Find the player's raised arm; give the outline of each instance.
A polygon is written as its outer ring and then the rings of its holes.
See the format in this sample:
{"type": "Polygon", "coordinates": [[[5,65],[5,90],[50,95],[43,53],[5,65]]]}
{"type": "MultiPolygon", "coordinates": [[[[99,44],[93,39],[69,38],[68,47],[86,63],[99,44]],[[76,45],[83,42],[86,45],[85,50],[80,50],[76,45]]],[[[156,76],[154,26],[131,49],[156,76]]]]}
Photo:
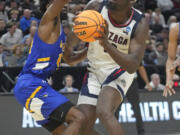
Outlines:
{"type": "Polygon", "coordinates": [[[59,36],[60,32],[61,25],[60,24],[60,13],[62,9],[68,1],[69,0],[40,0],[40,8],[41,12],[43,15],[41,19],[40,24],[38,28],[38,35],[43,42],[51,44],[56,42],[59,36]]]}
{"type": "MultiPolygon", "coordinates": [[[[42,24],[47,23],[50,21],[55,19],[60,13],[64,6],[68,1],[69,0],[52,0],[52,3],[49,4],[48,7],[44,6],[45,7],[41,7],[41,10],[45,10],[45,12],[41,20],[41,22],[42,24]]],[[[43,3],[43,2],[44,1],[40,2],[43,3]]],[[[45,1],[47,0],[43,0],[45,1]]]]}

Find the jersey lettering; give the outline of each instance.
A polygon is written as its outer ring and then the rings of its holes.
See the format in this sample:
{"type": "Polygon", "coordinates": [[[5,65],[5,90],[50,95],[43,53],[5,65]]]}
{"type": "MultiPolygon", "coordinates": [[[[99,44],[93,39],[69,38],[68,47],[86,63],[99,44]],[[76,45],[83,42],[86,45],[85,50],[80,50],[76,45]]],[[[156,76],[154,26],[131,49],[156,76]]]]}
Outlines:
{"type": "Polygon", "coordinates": [[[114,32],[110,32],[109,34],[109,38],[107,38],[115,44],[117,44],[117,43],[121,45],[127,45],[128,41],[128,39],[113,33],[114,32]]]}

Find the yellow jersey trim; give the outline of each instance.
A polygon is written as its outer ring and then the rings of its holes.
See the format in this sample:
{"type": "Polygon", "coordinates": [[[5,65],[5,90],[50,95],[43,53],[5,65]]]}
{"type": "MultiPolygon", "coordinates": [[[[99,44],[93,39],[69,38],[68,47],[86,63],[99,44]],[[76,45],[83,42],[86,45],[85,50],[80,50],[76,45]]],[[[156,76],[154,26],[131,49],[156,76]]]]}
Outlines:
{"type": "Polygon", "coordinates": [[[61,55],[60,53],[56,63],[58,68],[60,65],[60,64],[63,54],[61,52],[61,55]]]}
{"type": "Polygon", "coordinates": [[[40,87],[37,87],[33,93],[31,95],[26,101],[25,108],[31,113],[34,111],[30,110],[29,106],[30,102],[35,96],[37,93],[38,92],[42,89],[42,86],[38,86],[40,87]]]}
{"type": "Polygon", "coordinates": [[[31,52],[32,46],[34,41],[32,40],[29,51],[29,55],[31,52]]]}
{"type": "Polygon", "coordinates": [[[47,58],[39,58],[38,57],[37,62],[41,62],[50,61],[50,57],[45,57],[47,58]]]}

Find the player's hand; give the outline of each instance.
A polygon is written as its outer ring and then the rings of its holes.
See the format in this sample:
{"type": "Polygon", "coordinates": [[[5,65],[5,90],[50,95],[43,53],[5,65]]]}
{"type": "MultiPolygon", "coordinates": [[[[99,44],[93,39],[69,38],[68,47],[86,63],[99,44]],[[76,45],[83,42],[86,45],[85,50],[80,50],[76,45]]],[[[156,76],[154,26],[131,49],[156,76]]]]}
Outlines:
{"type": "Polygon", "coordinates": [[[66,47],[71,48],[72,48],[77,45],[77,43],[81,42],[80,41],[76,35],[75,36],[74,32],[70,31],[69,33],[68,31],[66,43],[66,47]]]}
{"type": "Polygon", "coordinates": [[[99,40],[99,42],[103,47],[109,44],[108,39],[109,30],[108,29],[108,24],[106,20],[105,21],[105,25],[101,25],[101,30],[97,30],[97,32],[102,36],[98,37],[93,37],[97,40],[99,40]],[[104,31],[104,32],[103,33],[103,31],[104,31]]]}
{"type": "Polygon", "coordinates": [[[148,82],[147,87],[148,92],[149,91],[152,91],[152,88],[150,84],[148,82]]]}
{"type": "Polygon", "coordinates": [[[166,97],[169,95],[170,96],[171,96],[176,93],[174,89],[173,88],[174,82],[171,80],[167,81],[167,82],[164,89],[163,96],[166,97]]]}

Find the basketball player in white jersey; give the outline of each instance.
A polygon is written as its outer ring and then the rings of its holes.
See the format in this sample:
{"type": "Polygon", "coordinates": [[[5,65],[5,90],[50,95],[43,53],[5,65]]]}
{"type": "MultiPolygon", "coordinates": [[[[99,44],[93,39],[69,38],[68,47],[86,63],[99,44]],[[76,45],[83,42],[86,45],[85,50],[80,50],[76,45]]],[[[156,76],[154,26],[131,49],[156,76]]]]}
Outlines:
{"type": "MultiPolygon", "coordinates": [[[[142,13],[132,7],[135,1],[136,0],[111,0],[107,1],[92,0],[87,5],[86,10],[90,9],[99,11],[102,15],[108,24],[106,28],[104,33],[97,31],[103,36],[100,38],[95,38],[98,39],[94,42],[89,43],[87,55],[88,61],[89,59],[88,73],[85,75],[83,85],[79,96],[78,103],[79,109],[85,114],[86,118],[86,127],[82,135],[98,135],[98,133],[92,130],[95,121],[97,117],[98,117],[110,135],[124,135],[123,129],[121,127],[114,115],[114,113],[122,101],[125,95],[133,80],[134,76],[134,72],[138,69],[143,57],[145,48],[145,42],[148,37],[148,24],[142,13]]],[[[69,45],[65,50],[64,59],[70,63],[70,61],[75,62],[67,52],[72,50],[69,45]]],[[[72,36],[71,41],[67,44],[74,44],[72,36]]],[[[84,52],[84,58],[86,55],[84,52]]]]}

